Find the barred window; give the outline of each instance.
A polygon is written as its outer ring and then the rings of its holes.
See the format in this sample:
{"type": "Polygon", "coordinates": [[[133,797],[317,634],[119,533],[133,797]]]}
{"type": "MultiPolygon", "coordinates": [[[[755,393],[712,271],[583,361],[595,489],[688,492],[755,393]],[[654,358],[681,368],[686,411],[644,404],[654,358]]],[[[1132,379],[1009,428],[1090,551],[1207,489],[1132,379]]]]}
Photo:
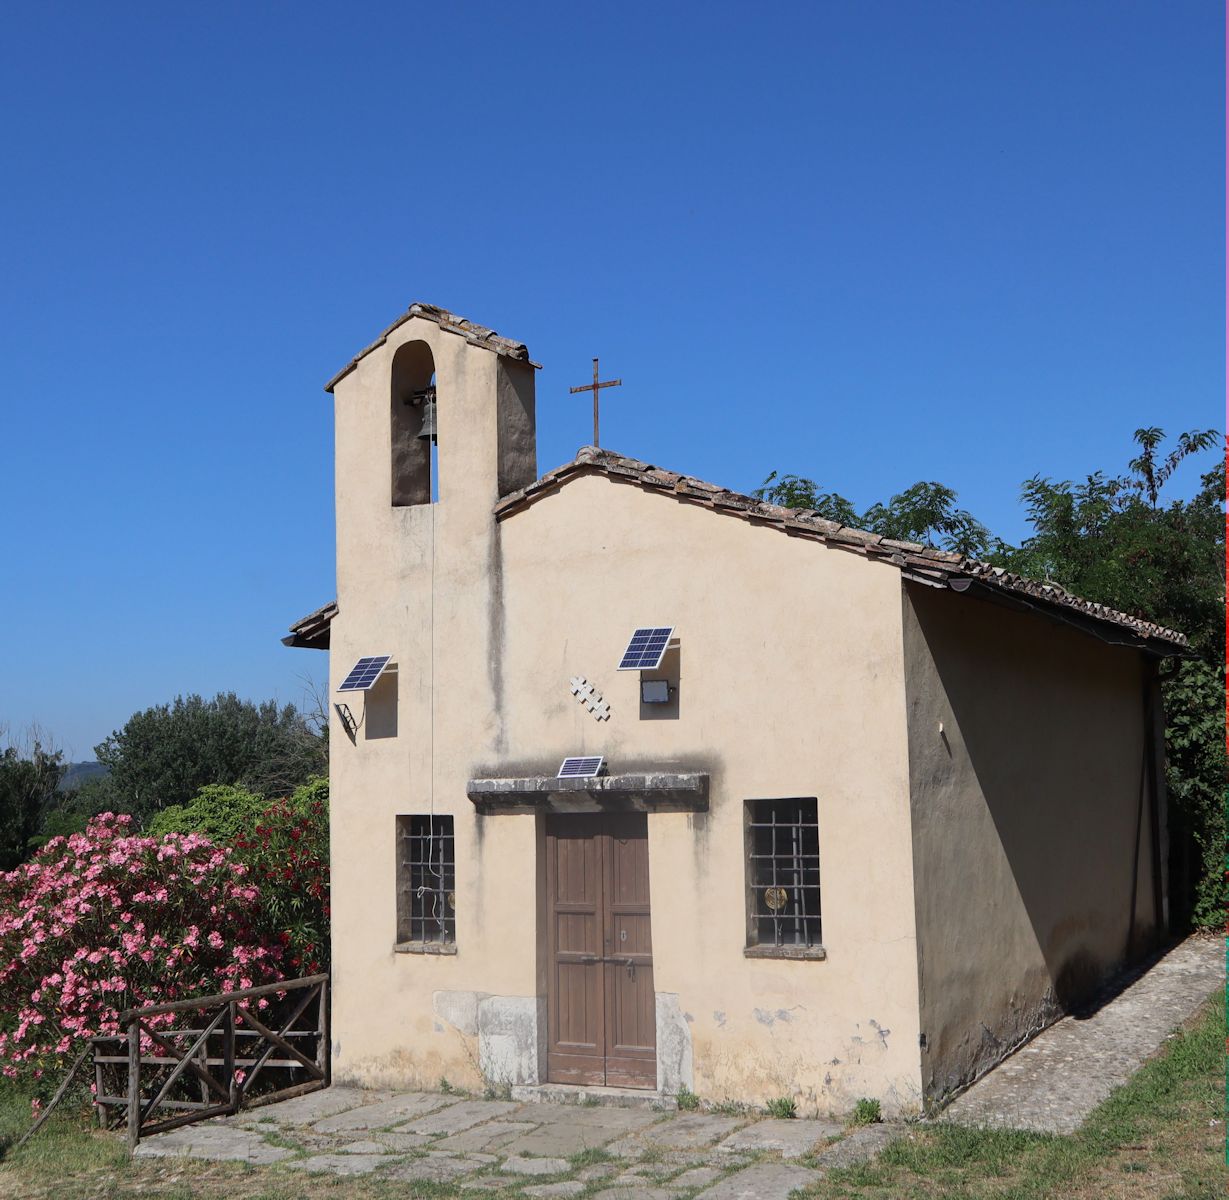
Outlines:
{"type": "Polygon", "coordinates": [[[454,820],[452,816],[409,815],[397,817],[398,872],[397,939],[399,943],[455,944],[455,873],[454,820]]]}
{"type": "Polygon", "coordinates": [[[749,943],[762,946],[819,948],[821,941],[819,845],[816,798],[756,800],[748,801],[749,943]]]}

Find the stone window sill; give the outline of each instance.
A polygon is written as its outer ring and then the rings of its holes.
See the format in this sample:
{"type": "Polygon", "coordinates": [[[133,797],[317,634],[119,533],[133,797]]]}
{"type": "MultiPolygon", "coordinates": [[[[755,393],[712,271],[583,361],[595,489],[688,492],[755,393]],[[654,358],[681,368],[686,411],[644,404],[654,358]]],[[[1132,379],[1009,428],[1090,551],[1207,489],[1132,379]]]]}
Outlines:
{"type": "Polygon", "coordinates": [[[821,946],[806,947],[800,946],[753,945],[744,947],[744,957],[751,959],[779,959],[817,961],[826,959],[826,950],[821,946]]]}
{"type": "Polygon", "coordinates": [[[397,953],[427,955],[457,955],[457,943],[423,942],[399,942],[394,944],[393,951],[397,953]]]}

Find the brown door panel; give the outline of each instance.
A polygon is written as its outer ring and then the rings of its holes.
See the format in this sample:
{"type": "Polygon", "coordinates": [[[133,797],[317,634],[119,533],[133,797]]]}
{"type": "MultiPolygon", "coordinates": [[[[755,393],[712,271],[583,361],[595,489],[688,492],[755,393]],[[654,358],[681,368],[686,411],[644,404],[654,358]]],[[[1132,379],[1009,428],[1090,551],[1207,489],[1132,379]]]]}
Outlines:
{"type": "Polygon", "coordinates": [[[655,1020],[649,893],[647,820],[644,814],[547,815],[547,912],[545,918],[550,963],[548,1001],[549,1019],[548,1078],[557,1082],[650,1088],[656,1087],[655,1020]]]}

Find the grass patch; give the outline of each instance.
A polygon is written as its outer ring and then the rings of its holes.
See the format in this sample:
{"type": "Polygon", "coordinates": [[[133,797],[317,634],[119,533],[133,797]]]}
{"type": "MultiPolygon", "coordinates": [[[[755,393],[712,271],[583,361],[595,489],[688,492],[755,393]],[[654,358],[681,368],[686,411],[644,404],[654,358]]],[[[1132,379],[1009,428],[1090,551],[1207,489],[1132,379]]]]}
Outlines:
{"type": "Polygon", "coordinates": [[[779,1119],[797,1119],[797,1109],[795,1100],[791,1097],[780,1097],[769,1100],[764,1108],[769,1117],[779,1119]]]}
{"type": "Polygon", "coordinates": [[[864,1197],[875,1200],[936,1200],[940,1197],[1006,1200],[1123,1200],[1142,1196],[1161,1200],[1208,1200],[1225,1196],[1227,1174],[1224,1162],[1223,994],[1209,1003],[1189,1026],[1168,1041],[1164,1049],[1094,1111],[1077,1134],[1062,1136],[1010,1130],[974,1130],[952,1125],[916,1126],[886,1147],[876,1162],[835,1170],[806,1195],[826,1199],[864,1197]]]}
{"type": "Polygon", "coordinates": [[[65,1174],[91,1173],[127,1163],[126,1148],[120,1139],[107,1136],[97,1136],[90,1130],[93,1122],[92,1107],[83,1097],[66,1097],[36,1134],[20,1149],[13,1148],[33,1123],[29,1093],[6,1080],[0,1087],[0,1155],[6,1168],[11,1167],[24,1175],[36,1176],[44,1173],[49,1180],[65,1174]]]}

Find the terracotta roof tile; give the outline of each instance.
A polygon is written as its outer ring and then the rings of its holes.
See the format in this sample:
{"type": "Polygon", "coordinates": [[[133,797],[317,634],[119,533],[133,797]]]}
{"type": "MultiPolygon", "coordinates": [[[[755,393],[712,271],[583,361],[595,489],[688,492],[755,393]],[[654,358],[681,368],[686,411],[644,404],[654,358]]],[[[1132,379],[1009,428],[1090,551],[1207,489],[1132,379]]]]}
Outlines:
{"type": "Polygon", "coordinates": [[[328,649],[332,621],[338,614],[337,602],[333,601],[296,622],[290,627],[289,636],[282,638],[284,644],[294,647],[328,649]]]}

